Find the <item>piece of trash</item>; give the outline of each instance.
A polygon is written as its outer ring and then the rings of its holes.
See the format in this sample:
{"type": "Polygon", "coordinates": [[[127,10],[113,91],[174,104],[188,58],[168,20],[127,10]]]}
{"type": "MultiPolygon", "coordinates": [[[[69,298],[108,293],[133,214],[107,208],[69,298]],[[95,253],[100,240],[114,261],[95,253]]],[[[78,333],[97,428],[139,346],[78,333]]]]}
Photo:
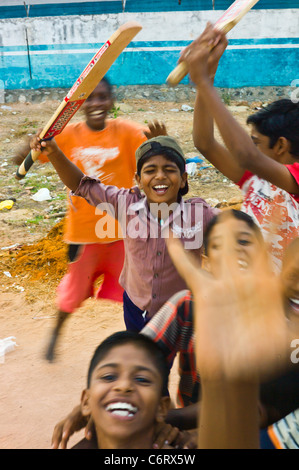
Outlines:
{"type": "Polygon", "coordinates": [[[24,290],[24,287],[17,285],[13,285],[13,287],[21,292],[24,292],[25,288],[24,290]]]}
{"type": "Polygon", "coordinates": [[[17,247],[20,246],[17,242],[16,244],[10,245],[12,246],[1,247],[1,250],[9,250],[17,247]]]}
{"type": "Polygon", "coordinates": [[[14,204],[14,201],[10,199],[9,200],[5,200],[0,202],[0,210],[7,209],[8,209],[8,210],[12,208],[14,204]]]}
{"type": "Polygon", "coordinates": [[[181,109],[184,111],[193,111],[194,107],[193,109],[191,106],[184,104],[181,106],[181,109]]]}
{"type": "Polygon", "coordinates": [[[9,271],[5,271],[2,273],[8,277],[12,277],[12,276],[9,271]]]}
{"type": "Polygon", "coordinates": [[[194,176],[198,173],[197,164],[195,162],[191,162],[186,164],[186,170],[188,174],[188,175],[193,176],[194,176]]]}
{"type": "Polygon", "coordinates": [[[11,106],[3,105],[2,104],[1,109],[8,110],[12,110],[12,107],[11,106]]]}
{"type": "Polygon", "coordinates": [[[179,109],[177,108],[173,108],[169,110],[172,112],[179,112],[179,109]]]}
{"type": "Polygon", "coordinates": [[[10,337],[5,338],[1,340],[0,341],[0,363],[4,363],[5,359],[5,354],[14,350],[16,346],[18,346],[14,340],[16,339],[16,338],[12,336],[10,337]]]}
{"type": "Polygon", "coordinates": [[[204,162],[204,159],[197,156],[193,157],[190,157],[186,158],[186,163],[192,163],[190,162],[200,163],[204,162]]]}
{"type": "Polygon", "coordinates": [[[57,315],[53,314],[55,315],[49,315],[39,316],[35,316],[32,318],[38,320],[43,319],[48,319],[53,318],[57,315]]]}
{"type": "Polygon", "coordinates": [[[36,201],[40,202],[48,200],[51,200],[52,198],[51,196],[48,188],[40,188],[32,197],[31,195],[31,199],[35,200],[36,201]]]}

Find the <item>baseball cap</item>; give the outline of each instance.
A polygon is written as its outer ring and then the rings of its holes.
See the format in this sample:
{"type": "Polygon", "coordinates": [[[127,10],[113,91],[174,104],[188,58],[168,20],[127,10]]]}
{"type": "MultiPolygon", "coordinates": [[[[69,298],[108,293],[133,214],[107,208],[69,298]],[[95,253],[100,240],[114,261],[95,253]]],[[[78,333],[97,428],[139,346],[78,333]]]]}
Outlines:
{"type": "MultiPolygon", "coordinates": [[[[176,163],[182,173],[186,171],[185,167],[186,163],[185,157],[182,149],[175,139],[172,137],[162,135],[164,136],[159,136],[149,139],[141,144],[135,153],[137,166],[137,172],[139,175],[143,164],[149,157],[160,154],[165,155],[169,158],[176,163]]],[[[186,184],[184,188],[180,189],[180,194],[183,195],[188,192],[188,183],[186,180],[186,184]]]]}

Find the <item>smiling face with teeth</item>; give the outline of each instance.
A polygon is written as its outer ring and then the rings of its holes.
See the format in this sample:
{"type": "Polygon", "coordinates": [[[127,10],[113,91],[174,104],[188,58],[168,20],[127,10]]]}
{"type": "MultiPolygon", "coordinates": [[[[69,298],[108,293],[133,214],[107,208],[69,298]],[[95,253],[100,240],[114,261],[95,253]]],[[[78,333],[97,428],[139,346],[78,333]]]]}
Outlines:
{"type": "Polygon", "coordinates": [[[147,198],[148,203],[164,203],[170,205],[178,201],[178,198],[180,189],[185,187],[187,179],[187,172],[182,173],[176,163],[165,156],[157,154],[151,157],[144,163],[141,169],[140,174],[136,174],[136,180],[140,189],[143,190],[147,198]]]}
{"type": "Polygon", "coordinates": [[[220,272],[223,253],[227,249],[226,242],[226,233],[233,234],[230,247],[235,256],[240,271],[245,271],[251,266],[253,261],[259,253],[261,248],[262,237],[257,236],[257,231],[252,229],[245,220],[242,220],[235,217],[231,211],[225,211],[218,216],[219,220],[213,227],[209,233],[206,250],[207,250],[207,259],[205,263],[208,270],[216,277],[218,277],[220,272]]]}
{"type": "Polygon", "coordinates": [[[83,391],[81,403],[83,414],[92,416],[95,425],[99,449],[116,448],[150,448],[153,442],[154,424],[158,419],[166,414],[169,403],[169,397],[161,397],[162,385],[161,374],[154,364],[147,351],[133,344],[129,343],[113,347],[99,362],[92,373],[89,388],[83,391]]]}
{"type": "Polygon", "coordinates": [[[105,121],[107,117],[107,113],[112,109],[113,105],[113,98],[110,86],[105,80],[102,80],[93,91],[86,100],[83,106],[84,114],[85,112],[86,122],[87,126],[91,129],[97,131],[103,130],[105,127],[105,121]]]}

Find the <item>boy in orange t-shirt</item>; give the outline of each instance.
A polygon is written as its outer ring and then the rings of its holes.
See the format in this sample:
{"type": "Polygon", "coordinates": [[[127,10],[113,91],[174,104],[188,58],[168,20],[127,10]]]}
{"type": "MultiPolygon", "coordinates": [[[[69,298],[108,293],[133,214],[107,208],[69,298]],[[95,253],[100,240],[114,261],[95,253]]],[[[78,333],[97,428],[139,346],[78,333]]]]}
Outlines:
{"type": "MultiPolygon", "coordinates": [[[[69,246],[69,263],[68,270],[58,287],[58,314],[56,324],[52,333],[46,354],[46,358],[51,362],[54,358],[54,352],[57,340],[62,326],[71,313],[76,309],[88,298],[93,296],[122,302],[123,290],[118,281],[123,266],[124,252],[122,236],[117,221],[112,219],[107,223],[108,216],[87,203],[83,198],[68,199],[68,209],[65,227],[64,240],[69,246]],[[95,292],[95,282],[101,275],[105,276],[99,289],[95,292]]],[[[86,174],[90,176],[96,176],[106,183],[120,187],[129,188],[133,185],[136,168],[135,151],[146,138],[145,132],[149,130],[136,122],[119,119],[107,119],[107,115],[113,106],[113,97],[112,88],[108,80],[104,77],[87,99],[83,107],[86,117],[85,121],[67,125],[61,134],[55,137],[56,142],[68,158],[72,161],[86,174]]],[[[41,162],[49,161],[43,153],[40,157],[41,162]]],[[[14,159],[15,163],[20,163],[20,156],[14,159]]]]}

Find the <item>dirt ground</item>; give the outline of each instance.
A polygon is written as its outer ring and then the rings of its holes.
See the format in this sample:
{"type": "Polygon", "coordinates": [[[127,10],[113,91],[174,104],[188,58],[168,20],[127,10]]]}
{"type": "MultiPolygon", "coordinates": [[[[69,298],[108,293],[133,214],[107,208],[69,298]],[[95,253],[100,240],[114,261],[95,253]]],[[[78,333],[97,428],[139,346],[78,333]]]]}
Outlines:
{"type": "MultiPolygon", "coordinates": [[[[35,164],[24,180],[18,181],[14,178],[16,167],[11,163],[11,158],[30,133],[35,133],[49,118],[59,103],[53,100],[39,104],[17,103],[0,106],[1,127],[0,132],[0,201],[15,198],[13,208],[0,210],[0,339],[14,336],[17,347],[0,359],[0,449],[49,449],[54,426],[61,419],[79,402],[81,391],[85,385],[87,368],[92,353],[101,340],[113,332],[124,328],[121,305],[105,301],[88,300],[71,318],[64,329],[58,348],[57,360],[53,363],[48,363],[43,356],[50,329],[55,319],[55,289],[64,271],[66,262],[62,254],[58,260],[47,255],[46,247],[40,243],[63,218],[66,202],[65,189],[50,165],[35,164]],[[42,202],[34,201],[31,197],[41,188],[48,188],[52,199],[42,202]],[[26,248],[26,256],[17,263],[17,255],[26,248]]],[[[192,142],[192,111],[182,111],[182,103],[165,103],[131,100],[123,103],[117,103],[113,115],[143,123],[156,118],[166,123],[169,134],[178,138],[188,158],[199,155],[192,142]]],[[[190,178],[190,196],[200,195],[212,205],[226,205],[241,200],[240,190],[212,167],[200,169],[198,175],[190,178]]],[[[234,103],[230,109],[244,126],[246,116],[253,111],[254,104],[234,103]]],[[[174,399],[177,380],[177,374],[175,366],[171,378],[171,393],[174,399]]],[[[50,240],[56,251],[62,247],[61,235],[50,240]]],[[[81,434],[77,434],[70,443],[78,441],[81,434]]],[[[79,114],[73,120],[82,119],[79,114]]]]}

